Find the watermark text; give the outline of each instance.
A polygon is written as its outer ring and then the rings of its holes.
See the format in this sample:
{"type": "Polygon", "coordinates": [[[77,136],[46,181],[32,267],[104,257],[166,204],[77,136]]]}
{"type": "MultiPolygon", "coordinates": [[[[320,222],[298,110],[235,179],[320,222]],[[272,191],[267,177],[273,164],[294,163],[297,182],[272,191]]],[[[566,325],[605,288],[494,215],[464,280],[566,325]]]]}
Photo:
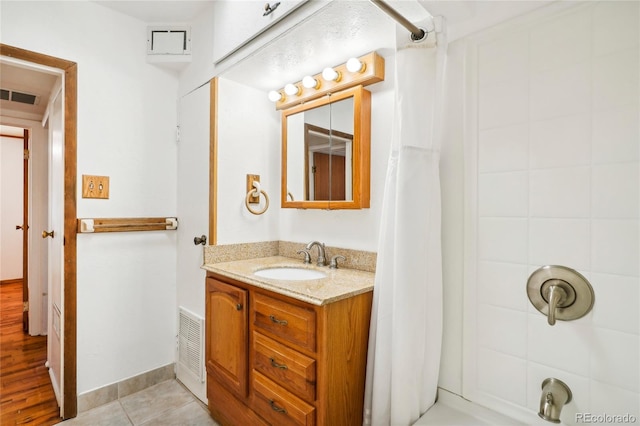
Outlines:
{"type": "Polygon", "coordinates": [[[592,413],[585,412],[583,413],[575,413],[575,419],[576,423],[593,424],[610,424],[614,423],[619,424],[631,424],[637,422],[637,417],[634,415],[628,413],[624,414],[592,413]]]}

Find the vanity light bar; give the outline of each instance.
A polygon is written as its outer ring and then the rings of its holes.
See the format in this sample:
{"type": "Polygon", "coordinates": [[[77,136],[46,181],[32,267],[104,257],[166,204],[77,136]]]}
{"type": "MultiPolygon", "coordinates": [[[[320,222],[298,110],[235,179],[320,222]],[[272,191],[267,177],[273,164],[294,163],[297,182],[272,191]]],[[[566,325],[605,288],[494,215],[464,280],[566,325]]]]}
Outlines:
{"type": "Polygon", "coordinates": [[[312,87],[310,79],[306,77],[301,81],[290,85],[297,87],[298,91],[296,95],[291,89],[291,94],[285,94],[285,88],[275,91],[273,99],[276,99],[276,110],[282,110],[315,99],[319,98],[329,93],[337,92],[352,87],[360,85],[364,86],[376,83],[384,80],[385,68],[384,58],[374,52],[355,58],[361,64],[360,68],[355,67],[356,61],[350,60],[349,68],[355,71],[350,71],[347,67],[347,63],[342,64],[332,68],[340,77],[336,80],[325,81],[322,72],[309,77],[316,81],[316,85],[312,87]],[[280,94],[279,100],[275,94],[280,94]]]}

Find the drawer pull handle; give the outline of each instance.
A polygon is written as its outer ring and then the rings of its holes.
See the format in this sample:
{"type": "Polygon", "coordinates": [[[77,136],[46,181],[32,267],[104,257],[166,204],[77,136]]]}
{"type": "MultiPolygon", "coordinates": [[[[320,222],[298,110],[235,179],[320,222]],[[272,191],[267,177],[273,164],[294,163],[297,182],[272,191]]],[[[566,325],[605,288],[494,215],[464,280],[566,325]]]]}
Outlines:
{"type": "Polygon", "coordinates": [[[236,309],[239,311],[243,309],[243,305],[239,303],[236,305],[236,309]]]}
{"type": "Polygon", "coordinates": [[[289,369],[288,368],[286,364],[280,364],[276,362],[274,358],[270,358],[270,362],[273,367],[285,370],[289,369]]]}
{"type": "Polygon", "coordinates": [[[280,320],[275,317],[274,315],[270,315],[269,317],[272,322],[281,325],[287,325],[288,323],[288,321],[284,320],[280,320]]]}
{"type": "Polygon", "coordinates": [[[273,410],[280,413],[285,414],[287,414],[287,412],[285,408],[279,407],[276,405],[274,400],[269,400],[270,405],[273,410]]]}

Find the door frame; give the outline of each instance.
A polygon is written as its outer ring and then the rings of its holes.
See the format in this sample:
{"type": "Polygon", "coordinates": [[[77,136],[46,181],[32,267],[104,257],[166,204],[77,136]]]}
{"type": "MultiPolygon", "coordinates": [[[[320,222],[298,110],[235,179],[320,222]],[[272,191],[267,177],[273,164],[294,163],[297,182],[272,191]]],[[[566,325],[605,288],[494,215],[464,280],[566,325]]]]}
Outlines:
{"type": "Polygon", "coordinates": [[[63,382],[63,411],[61,415],[64,420],[77,416],[77,325],[76,321],[77,301],[76,297],[77,261],[76,241],[77,237],[76,222],[77,208],[76,204],[77,170],[77,63],[43,54],[0,43],[0,56],[4,56],[54,68],[64,71],[64,108],[65,112],[64,159],[64,252],[64,326],[63,361],[64,365],[63,382]]]}
{"type": "Polygon", "coordinates": [[[30,158],[29,138],[30,134],[28,129],[23,129],[23,221],[22,225],[23,243],[23,253],[22,257],[23,275],[23,289],[22,293],[23,305],[23,332],[29,333],[29,312],[30,308],[29,303],[28,277],[29,265],[29,195],[29,156],[30,158]]]}

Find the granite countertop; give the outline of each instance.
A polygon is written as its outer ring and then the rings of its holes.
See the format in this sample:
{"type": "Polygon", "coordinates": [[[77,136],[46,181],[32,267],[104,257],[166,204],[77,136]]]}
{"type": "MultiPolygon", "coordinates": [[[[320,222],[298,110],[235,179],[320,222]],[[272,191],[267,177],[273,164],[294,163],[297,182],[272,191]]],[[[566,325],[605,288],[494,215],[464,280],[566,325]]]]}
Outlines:
{"type": "Polygon", "coordinates": [[[323,305],[373,290],[375,273],[343,268],[331,269],[327,266],[319,267],[314,264],[303,264],[301,260],[280,256],[272,256],[252,259],[208,264],[203,265],[203,269],[264,289],[268,290],[316,305],[323,305]],[[319,279],[305,280],[284,280],[264,278],[254,275],[255,271],[277,267],[286,267],[312,269],[324,272],[327,276],[319,279]]]}

